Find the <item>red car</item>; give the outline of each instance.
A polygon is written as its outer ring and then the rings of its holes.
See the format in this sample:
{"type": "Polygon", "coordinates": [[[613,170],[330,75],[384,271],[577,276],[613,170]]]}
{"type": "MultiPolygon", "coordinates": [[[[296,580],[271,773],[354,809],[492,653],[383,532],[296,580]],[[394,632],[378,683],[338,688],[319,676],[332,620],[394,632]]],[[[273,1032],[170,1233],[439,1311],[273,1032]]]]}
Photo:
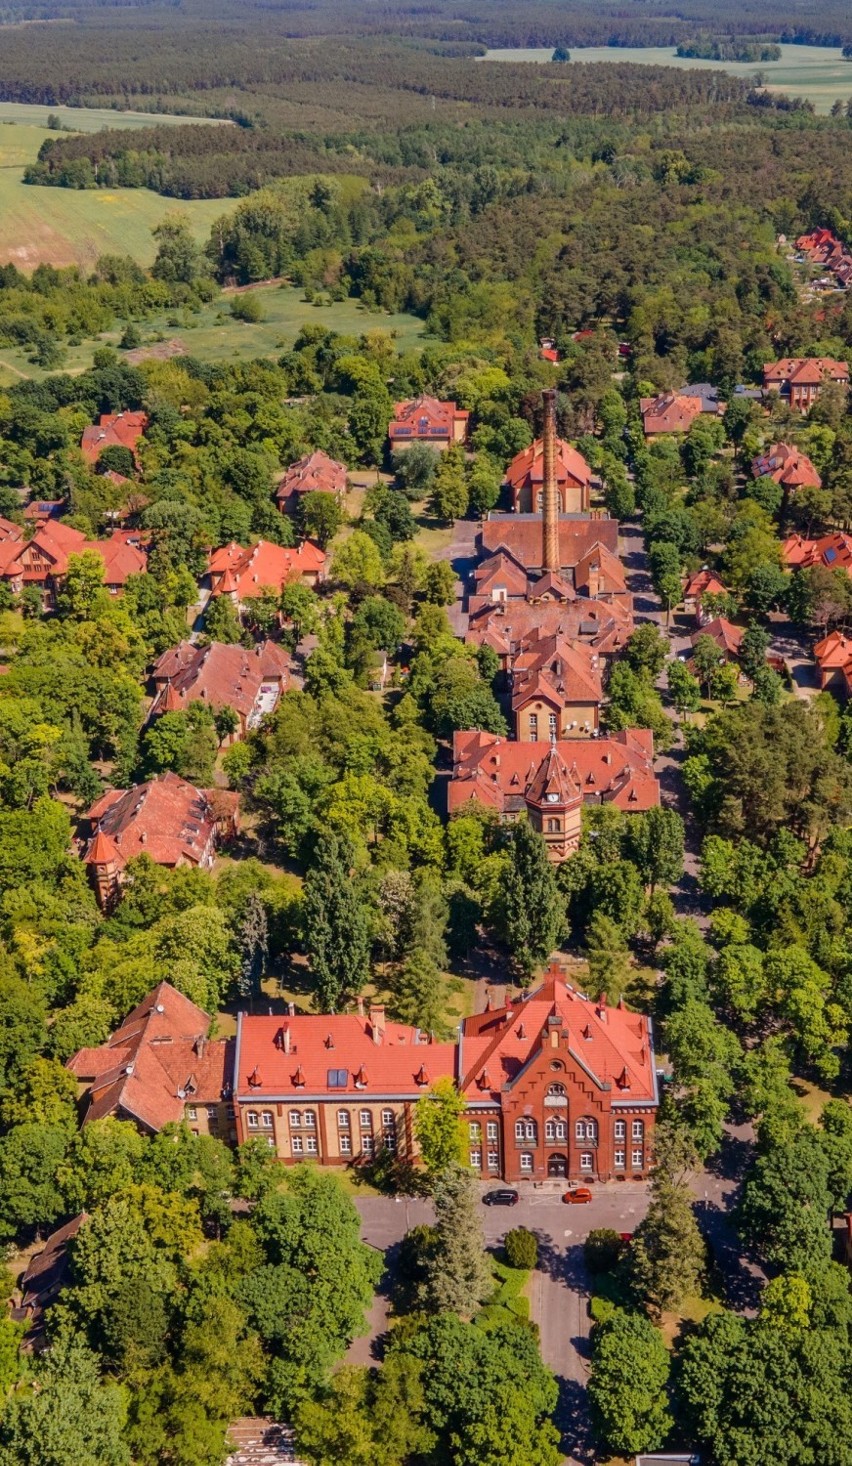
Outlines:
{"type": "Polygon", "coordinates": [[[565,1192],[562,1199],[564,1203],[573,1204],[580,1204],[589,1203],[593,1200],[592,1192],[589,1188],[581,1186],[571,1188],[565,1192]]]}

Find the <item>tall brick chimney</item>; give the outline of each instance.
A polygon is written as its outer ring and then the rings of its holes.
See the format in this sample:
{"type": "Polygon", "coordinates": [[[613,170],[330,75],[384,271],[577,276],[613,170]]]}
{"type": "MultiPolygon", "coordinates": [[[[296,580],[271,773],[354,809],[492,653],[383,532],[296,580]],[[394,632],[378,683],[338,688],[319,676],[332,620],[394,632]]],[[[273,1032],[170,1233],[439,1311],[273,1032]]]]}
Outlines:
{"type": "Polygon", "coordinates": [[[543,443],[543,554],[542,558],[543,570],[558,573],[560,569],[559,522],[559,501],[556,472],[555,390],[549,389],[542,393],[544,408],[543,443]]]}

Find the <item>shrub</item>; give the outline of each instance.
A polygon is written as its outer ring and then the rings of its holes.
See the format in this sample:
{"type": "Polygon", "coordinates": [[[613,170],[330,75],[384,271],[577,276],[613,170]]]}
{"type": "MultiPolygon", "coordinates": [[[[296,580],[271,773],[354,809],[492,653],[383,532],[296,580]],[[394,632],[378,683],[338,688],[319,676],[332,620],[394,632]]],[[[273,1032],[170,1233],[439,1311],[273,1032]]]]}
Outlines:
{"type": "Polygon", "coordinates": [[[619,1261],[625,1249],[625,1245],[619,1233],[610,1228],[601,1228],[590,1232],[584,1243],[584,1251],[586,1266],[591,1274],[596,1275],[612,1271],[619,1261]]]}
{"type": "Polygon", "coordinates": [[[530,1270],[536,1267],[538,1260],[538,1243],[534,1234],[523,1226],[509,1231],[506,1235],[504,1245],[509,1264],[513,1267],[520,1269],[530,1270]]]}

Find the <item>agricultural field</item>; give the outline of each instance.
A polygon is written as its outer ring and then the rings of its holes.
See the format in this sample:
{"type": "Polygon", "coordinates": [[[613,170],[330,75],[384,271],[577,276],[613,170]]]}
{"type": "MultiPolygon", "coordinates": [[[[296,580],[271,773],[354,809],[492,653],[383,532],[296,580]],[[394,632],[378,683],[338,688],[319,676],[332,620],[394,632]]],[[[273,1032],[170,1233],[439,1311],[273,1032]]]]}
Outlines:
{"type": "MultiPolygon", "coordinates": [[[[681,69],[721,69],[729,73],[748,78],[760,72],[768,89],[812,101],[818,113],[827,113],[835,99],[852,97],[852,62],[842,59],[839,47],[829,47],[785,44],[781,46],[782,57],[776,62],[748,63],[719,62],[675,56],[675,47],[628,48],[617,47],[571,48],[572,62],[603,63],[611,62],[670,66],[681,69]]],[[[532,48],[490,50],[483,59],[516,62],[549,62],[553,50],[532,48]]]]}
{"type": "MultiPolygon", "coordinates": [[[[393,334],[402,350],[416,345],[424,335],[424,321],[410,315],[367,310],[354,299],[317,306],[305,300],[301,288],[273,285],[253,288],[251,294],[259,300],[264,320],[251,324],[237,320],[229,313],[233,293],[227,292],[197,312],[183,312],[151,318],[140,325],[145,350],[156,356],[190,354],[204,361],[274,358],[291,347],[303,324],[319,324],[335,332],[359,335],[376,328],[393,334]]],[[[49,374],[31,363],[24,351],[0,347],[0,386],[22,378],[42,379],[49,374]]],[[[76,373],[91,366],[95,350],[102,345],[117,345],[121,332],[116,330],[68,349],[61,370],[76,373]]],[[[39,197],[68,194],[67,190],[31,189],[39,197]]],[[[71,199],[104,197],[102,195],[73,193],[71,199]]],[[[221,212],[222,201],[216,201],[209,206],[221,212]]],[[[138,361],[140,352],[132,352],[129,359],[138,361]]],[[[127,190],[134,195],[141,190],[127,190]]]]}
{"type": "Polygon", "coordinates": [[[187,216],[199,241],[207,238],[212,222],[237,201],[223,200],[178,201],[141,189],[75,190],[32,187],[22,184],[23,167],[35,160],[43,140],[61,135],[46,128],[47,115],[53,111],[67,126],[90,132],[105,127],[137,127],[159,122],[199,121],[144,113],[120,113],[105,109],[53,108],[0,103],[0,263],[12,262],[27,271],[44,262],[56,266],[76,265],[89,270],[102,253],[132,254],[143,265],[151,264],[155,250],[150,230],[169,213],[178,210],[187,216]]]}

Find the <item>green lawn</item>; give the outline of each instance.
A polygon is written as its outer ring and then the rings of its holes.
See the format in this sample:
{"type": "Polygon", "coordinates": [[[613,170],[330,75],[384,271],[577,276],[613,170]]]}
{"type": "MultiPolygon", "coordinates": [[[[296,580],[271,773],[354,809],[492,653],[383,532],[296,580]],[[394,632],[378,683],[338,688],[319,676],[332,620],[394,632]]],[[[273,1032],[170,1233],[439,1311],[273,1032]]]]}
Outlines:
{"type": "MultiPolygon", "coordinates": [[[[781,46],[782,57],[776,62],[750,63],[727,63],[676,57],[674,47],[627,48],[619,47],[571,48],[572,63],[565,66],[565,80],[570,85],[570,69],[573,62],[594,63],[616,62],[687,68],[720,69],[749,79],[759,70],[769,89],[812,100],[820,113],[827,113],[835,99],[852,97],[852,64],[842,58],[839,47],[786,45],[781,46]]],[[[505,61],[548,62],[552,55],[552,48],[491,50],[484,59],[505,61]]]]}
{"type": "MultiPolygon", "coordinates": [[[[401,346],[406,349],[417,344],[425,332],[424,322],[416,317],[368,310],[352,299],[318,307],[304,300],[301,289],[288,286],[267,286],[253,292],[262,303],[265,319],[256,325],[235,320],[230,313],[230,298],[226,295],[198,311],[165,314],[139,323],[143,342],[156,355],[157,344],[178,341],[185,352],[207,362],[265,357],[274,358],[291,347],[303,324],[318,324],[337,332],[356,335],[376,329],[395,334],[401,346]]],[[[0,384],[6,385],[22,377],[40,379],[50,374],[31,364],[22,350],[0,347],[0,384]]],[[[75,373],[90,367],[95,349],[105,344],[117,346],[121,332],[117,329],[68,349],[60,370],[75,373]]],[[[101,194],[71,194],[72,199],[97,199],[101,194]]],[[[32,189],[37,195],[66,193],[62,190],[32,189]]]]}
{"type": "Polygon", "coordinates": [[[235,206],[235,199],[184,201],[169,199],[145,189],[81,190],[26,186],[22,181],[23,167],[35,159],[43,140],[59,136],[42,125],[50,109],[70,117],[85,132],[108,126],[136,127],[158,121],[180,122],[188,120],[140,113],[127,114],[77,109],[18,108],[22,123],[9,123],[10,104],[0,104],[0,263],[12,262],[25,271],[42,263],[91,269],[101,253],[131,254],[143,265],[151,264],[155,251],[151,231],[167,214],[179,210],[186,215],[199,242],[207,239],[214,219],[235,206]]]}

